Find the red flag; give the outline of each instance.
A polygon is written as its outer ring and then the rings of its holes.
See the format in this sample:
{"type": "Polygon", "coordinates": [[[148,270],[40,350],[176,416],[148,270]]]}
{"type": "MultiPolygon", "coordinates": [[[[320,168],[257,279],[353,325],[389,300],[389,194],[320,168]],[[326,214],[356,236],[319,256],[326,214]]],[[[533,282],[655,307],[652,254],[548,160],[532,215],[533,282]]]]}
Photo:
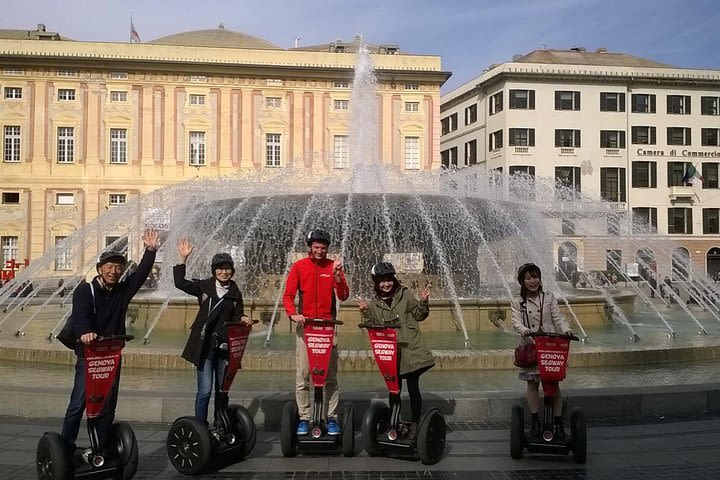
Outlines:
{"type": "Polygon", "coordinates": [[[139,35],[135,27],[131,16],[130,29],[130,43],[141,43],[141,40],[139,35]]]}

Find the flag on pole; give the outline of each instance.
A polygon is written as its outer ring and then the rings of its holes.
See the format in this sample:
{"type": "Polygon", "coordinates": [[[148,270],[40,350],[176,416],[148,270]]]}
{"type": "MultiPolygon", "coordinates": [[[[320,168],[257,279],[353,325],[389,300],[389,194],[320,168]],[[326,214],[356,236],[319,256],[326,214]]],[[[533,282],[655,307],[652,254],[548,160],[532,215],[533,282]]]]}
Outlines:
{"type": "Polygon", "coordinates": [[[134,23],[131,14],[130,31],[130,43],[141,43],[141,40],[139,35],[134,25],[134,23]]]}
{"type": "Polygon", "coordinates": [[[704,181],[703,177],[697,170],[693,164],[687,164],[686,171],[682,180],[682,182],[686,184],[691,183],[692,178],[698,178],[702,182],[704,181]]]}

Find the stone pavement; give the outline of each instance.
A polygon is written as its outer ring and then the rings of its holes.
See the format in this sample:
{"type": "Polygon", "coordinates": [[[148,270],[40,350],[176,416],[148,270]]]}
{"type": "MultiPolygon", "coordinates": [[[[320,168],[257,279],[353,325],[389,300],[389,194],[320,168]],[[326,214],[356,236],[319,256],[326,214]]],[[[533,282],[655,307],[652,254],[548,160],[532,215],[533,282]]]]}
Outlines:
{"type": "MultiPolygon", "coordinates": [[[[356,457],[346,458],[341,456],[284,458],[281,454],[277,429],[260,429],[257,446],[246,460],[219,471],[195,477],[202,479],[362,479],[545,480],[635,480],[646,479],[669,480],[679,479],[708,480],[720,478],[720,415],[716,412],[681,417],[607,418],[590,418],[588,428],[588,460],[586,465],[575,465],[570,457],[526,456],[520,460],[512,460],[509,455],[509,422],[457,422],[449,424],[448,441],[444,458],[437,465],[425,466],[418,461],[379,457],[371,459],[359,449],[359,435],[356,439],[356,457]]],[[[34,479],[34,454],[37,441],[45,431],[59,429],[61,421],[57,419],[38,419],[0,416],[0,478],[4,480],[34,479]]],[[[168,423],[134,423],[134,427],[140,448],[140,464],[136,479],[174,479],[187,478],[176,472],[167,460],[165,446],[168,423]]],[[[86,443],[84,425],[79,444],[86,443]]]]}

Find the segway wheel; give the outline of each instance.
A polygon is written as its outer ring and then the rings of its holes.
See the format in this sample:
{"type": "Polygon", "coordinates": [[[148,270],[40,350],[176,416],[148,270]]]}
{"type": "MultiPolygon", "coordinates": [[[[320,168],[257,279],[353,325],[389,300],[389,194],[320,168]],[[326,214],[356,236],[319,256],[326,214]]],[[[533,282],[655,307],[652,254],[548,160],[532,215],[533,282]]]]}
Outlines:
{"type": "Polygon", "coordinates": [[[579,408],[575,408],[571,414],[571,446],[573,454],[573,462],[580,464],[584,464],[586,460],[587,439],[586,434],[586,423],[584,411],[579,408]]]}
{"type": "Polygon", "coordinates": [[[512,406],[511,415],[510,455],[512,459],[521,459],[523,455],[524,433],[524,410],[522,406],[516,404],[512,406]]]}
{"type": "Polygon", "coordinates": [[[386,404],[379,402],[375,402],[370,405],[363,418],[362,429],[361,431],[363,446],[368,455],[372,457],[381,455],[383,453],[379,445],[378,436],[388,428],[390,417],[390,409],[386,404]]]}
{"type": "Polygon", "coordinates": [[[138,444],[133,430],[129,424],[125,422],[118,422],[113,425],[113,436],[118,457],[120,461],[118,472],[115,477],[116,480],[129,480],[134,477],[138,466],[138,444]]]}
{"type": "Polygon", "coordinates": [[[245,445],[242,456],[244,457],[250,454],[256,444],[257,434],[257,429],[252,416],[250,414],[246,408],[240,405],[232,404],[228,406],[228,410],[235,434],[239,436],[243,440],[245,445]]]}
{"type": "Polygon", "coordinates": [[[446,440],[446,424],[443,416],[438,409],[431,409],[421,417],[418,428],[417,441],[417,446],[418,454],[422,463],[426,465],[432,465],[438,462],[442,457],[444,451],[446,440]]]}
{"type": "Polygon", "coordinates": [[[166,445],[169,460],[178,472],[187,475],[194,475],[200,472],[206,465],[209,459],[212,447],[208,427],[202,422],[193,417],[181,417],[173,423],[168,434],[166,445]]]}
{"type": "Polygon", "coordinates": [[[40,480],[66,480],[72,478],[69,467],[70,463],[70,453],[67,444],[59,434],[55,432],[47,432],[41,438],[38,444],[36,454],[36,466],[37,478],[40,480]]]}
{"type": "Polygon", "coordinates": [[[354,415],[354,410],[353,406],[349,401],[343,404],[342,419],[342,452],[345,457],[353,457],[355,453],[355,446],[354,415]]]}
{"type": "Polygon", "coordinates": [[[285,457],[294,457],[297,453],[297,435],[298,411],[295,402],[287,402],[283,408],[281,422],[281,433],[280,431],[281,448],[282,452],[285,457]]]}

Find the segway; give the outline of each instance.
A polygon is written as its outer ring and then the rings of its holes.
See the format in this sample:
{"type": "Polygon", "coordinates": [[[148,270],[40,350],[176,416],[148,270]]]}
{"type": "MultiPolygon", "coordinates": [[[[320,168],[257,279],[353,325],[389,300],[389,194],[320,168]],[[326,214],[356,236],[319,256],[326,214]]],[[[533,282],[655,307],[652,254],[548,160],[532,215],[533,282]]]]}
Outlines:
{"type": "Polygon", "coordinates": [[[538,366],[544,397],[544,409],[539,436],[535,437],[524,430],[524,412],[523,407],[517,404],[513,405],[511,413],[511,434],[510,449],[511,457],[515,459],[522,458],[524,448],[529,453],[533,453],[557,455],[566,455],[572,451],[574,463],[584,464],[586,460],[586,423],[584,411],[579,407],[575,408],[570,415],[570,435],[563,439],[557,438],[554,433],[553,422],[554,415],[553,400],[558,388],[559,382],[565,379],[570,340],[579,340],[577,336],[539,332],[529,334],[535,338],[538,366]]]}
{"type": "Polygon", "coordinates": [[[117,422],[113,424],[108,445],[102,445],[97,430],[97,422],[116,378],[121,361],[121,353],[126,341],[134,339],[132,335],[118,335],[106,337],[99,337],[84,346],[85,360],[85,401],[88,433],[90,440],[90,448],[78,448],[73,451],[64,439],[56,432],[46,432],[39,441],[36,454],[36,469],[38,480],[62,480],[74,478],[111,478],[129,480],[136,474],[138,463],[138,444],[133,430],[127,422],[117,422]]]}
{"type": "Polygon", "coordinates": [[[169,460],[177,471],[186,475],[196,475],[212,464],[217,465],[224,465],[238,462],[247,456],[252,450],[256,442],[257,432],[252,416],[245,407],[235,404],[228,405],[229,401],[228,393],[237,372],[241,367],[241,362],[252,327],[239,322],[227,323],[229,358],[220,391],[216,393],[220,399],[221,408],[216,417],[220,423],[210,428],[204,421],[192,416],[183,416],[174,421],[168,434],[166,444],[169,460]]]}
{"type": "Polygon", "coordinates": [[[305,454],[334,454],[341,453],[346,457],[352,457],[354,453],[354,409],[350,402],[344,402],[340,419],[341,435],[330,436],[327,432],[326,422],[323,416],[324,386],[326,381],[328,368],[331,356],[336,325],[343,325],[341,320],[305,319],[304,328],[304,340],[307,352],[309,369],[314,389],[313,406],[313,414],[310,424],[310,431],[308,435],[297,436],[297,427],[299,420],[297,405],[295,401],[285,403],[282,413],[280,438],[282,454],[286,457],[293,457],[299,452],[305,454]]]}
{"type": "Polygon", "coordinates": [[[436,407],[423,413],[418,424],[417,433],[415,439],[409,435],[410,422],[401,422],[400,381],[398,377],[398,369],[399,357],[396,324],[387,323],[382,326],[378,326],[368,323],[362,323],[358,326],[367,330],[371,345],[378,367],[389,390],[389,408],[384,402],[373,402],[365,413],[362,423],[362,439],[365,450],[371,456],[385,455],[390,456],[418,456],[423,464],[430,465],[437,463],[442,458],[446,440],[446,425],[443,415],[436,407]]]}

